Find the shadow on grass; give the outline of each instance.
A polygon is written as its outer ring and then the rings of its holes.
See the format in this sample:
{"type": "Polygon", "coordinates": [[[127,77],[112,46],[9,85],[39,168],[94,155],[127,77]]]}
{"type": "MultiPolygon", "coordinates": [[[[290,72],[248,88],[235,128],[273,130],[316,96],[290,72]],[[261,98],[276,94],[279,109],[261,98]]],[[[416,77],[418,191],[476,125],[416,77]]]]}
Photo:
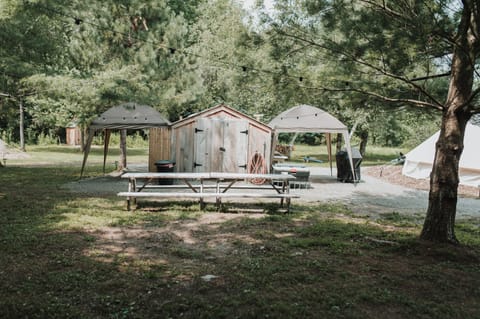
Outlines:
{"type": "MultiPolygon", "coordinates": [[[[179,317],[192,318],[235,317],[248,318],[262,316],[281,318],[312,317],[346,318],[411,317],[453,317],[474,318],[480,315],[478,284],[480,280],[478,243],[469,247],[453,247],[419,242],[411,232],[391,229],[391,223],[401,223],[402,217],[395,215],[385,215],[385,225],[373,225],[369,221],[338,219],[349,212],[328,204],[306,206],[296,205],[293,214],[222,213],[211,210],[199,211],[197,203],[176,202],[143,207],[130,213],[124,209],[124,202],[113,196],[73,193],[61,187],[76,173],[73,168],[8,168],[0,171],[1,232],[0,237],[0,315],[5,318],[118,318],[179,317]]],[[[460,232],[478,232],[478,228],[467,228],[460,232]]]]}

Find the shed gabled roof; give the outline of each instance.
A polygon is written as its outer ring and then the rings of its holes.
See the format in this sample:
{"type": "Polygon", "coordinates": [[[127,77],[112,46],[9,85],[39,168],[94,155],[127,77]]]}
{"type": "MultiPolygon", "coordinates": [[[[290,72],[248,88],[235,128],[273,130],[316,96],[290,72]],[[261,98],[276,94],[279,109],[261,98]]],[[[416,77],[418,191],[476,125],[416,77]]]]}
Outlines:
{"type": "Polygon", "coordinates": [[[271,127],[261,122],[256,119],[237,110],[227,105],[223,104],[220,104],[215,106],[201,111],[196,113],[192,114],[185,118],[177,121],[172,124],[172,128],[176,128],[196,120],[197,118],[206,117],[210,117],[214,116],[218,114],[226,113],[233,117],[245,119],[257,126],[262,127],[264,130],[271,131],[271,127]]]}
{"type": "Polygon", "coordinates": [[[101,129],[105,128],[112,129],[141,129],[145,128],[167,126],[171,123],[166,119],[156,110],[149,106],[131,102],[112,107],[91,122],[90,128],[95,129],[101,129]]]}
{"type": "Polygon", "coordinates": [[[338,133],[349,132],[346,126],[336,118],[324,110],[308,105],[298,105],[283,112],[274,118],[269,124],[276,132],[308,132],[331,133],[338,133]]]}

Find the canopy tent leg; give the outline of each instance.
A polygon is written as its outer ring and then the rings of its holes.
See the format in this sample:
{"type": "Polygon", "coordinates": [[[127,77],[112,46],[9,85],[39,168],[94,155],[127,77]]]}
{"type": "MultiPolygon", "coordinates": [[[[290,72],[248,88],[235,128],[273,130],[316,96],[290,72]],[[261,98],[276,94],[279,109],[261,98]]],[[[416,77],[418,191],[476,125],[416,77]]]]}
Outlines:
{"type": "Polygon", "coordinates": [[[276,146],[278,143],[278,133],[274,132],[272,135],[271,146],[269,171],[272,171],[274,159],[276,146]]]}
{"type": "Polygon", "coordinates": [[[104,144],[104,152],[103,169],[103,174],[105,174],[106,160],[108,152],[109,147],[109,143],[111,134],[111,130],[107,129],[105,129],[104,144]]]}
{"type": "Polygon", "coordinates": [[[84,156],[81,169],[80,178],[83,176],[84,171],[86,163],[91,147],[92,142],[93,140],[95,129],[89,129],[88,134],[87,141],[84,150],[84,156]]]}
{"type": "Polygon", "coordinates": [[[126,129],[121,129],[120,132],[120,157],[119,162],[120,160],[119,166],[119,170],[123,170],[127,168],[127,151],[126,147],[127,131],[126,129]]]}
{"type": "Polygon", "coordinates": [[[328,158],[330,167],[331,175],[332,177],[333,175],[332,160],[332,156],[331,139],[331,133],[327,133],[326,136],[327,146],[328,158]]]}

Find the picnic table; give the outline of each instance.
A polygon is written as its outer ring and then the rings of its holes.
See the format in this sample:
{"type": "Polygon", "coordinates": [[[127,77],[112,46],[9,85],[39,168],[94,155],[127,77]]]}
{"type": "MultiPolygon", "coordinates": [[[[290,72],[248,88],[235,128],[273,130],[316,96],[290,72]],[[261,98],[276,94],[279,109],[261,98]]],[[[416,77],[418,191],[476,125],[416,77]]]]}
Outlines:
{"type": "Polygon", "coordinates": [[[205,207],[204,198],[215,198],[217,207],[221,208],[222,198],[275,198],[280,199],[280,205],[285,207],[289,212],[291,199],[300,197],[295,194],[290,194],[290,181],[295,180],[295,176],[288,174],[261,174],[239,173],[212,172],[208,173],[183,173],[161,172],[151,172],[147,173],[126,173],[122,175],[122,178],[128,179],[128,188],[127,192],[121,192],[116,195],[126,197],[127,201],[127,209],[131,210],[131,203],[136,204],[136,198],[192,198],[199,199],[201,209],[205,207]],[[158,181],[163,179],[172,181],[171,185],[166,185],[158,181]],[[235,189],[240,189],[244,190],[243,192],[229,191],[235,189]],[[184,191],[171,191],[176,189],[181,189],[184,191]],[[243,181],[251,182],[249,183],[238,183],[243,181]]]}

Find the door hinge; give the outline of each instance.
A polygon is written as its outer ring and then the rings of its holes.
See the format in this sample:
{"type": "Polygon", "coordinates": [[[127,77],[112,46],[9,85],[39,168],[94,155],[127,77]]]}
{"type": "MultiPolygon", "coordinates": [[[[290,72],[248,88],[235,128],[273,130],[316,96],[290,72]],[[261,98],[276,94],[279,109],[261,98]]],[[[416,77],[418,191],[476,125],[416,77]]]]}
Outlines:
{"type": "Polygon", "coordinates": [[[201,164],[194,162],[193,164],[194,168],[201,166],[203,166],[203,164],[201,164]]]}
{"type": "Polygon", "coordinates": [[[195,133],[201,132],[205,131],[202,129],[195,128],[195,133]]]}
{"type": "Polygon", "coordinates": [[[247,135],[248,135],[248,128],[247,130],[241,131],[239,132],[247,135]]]}

